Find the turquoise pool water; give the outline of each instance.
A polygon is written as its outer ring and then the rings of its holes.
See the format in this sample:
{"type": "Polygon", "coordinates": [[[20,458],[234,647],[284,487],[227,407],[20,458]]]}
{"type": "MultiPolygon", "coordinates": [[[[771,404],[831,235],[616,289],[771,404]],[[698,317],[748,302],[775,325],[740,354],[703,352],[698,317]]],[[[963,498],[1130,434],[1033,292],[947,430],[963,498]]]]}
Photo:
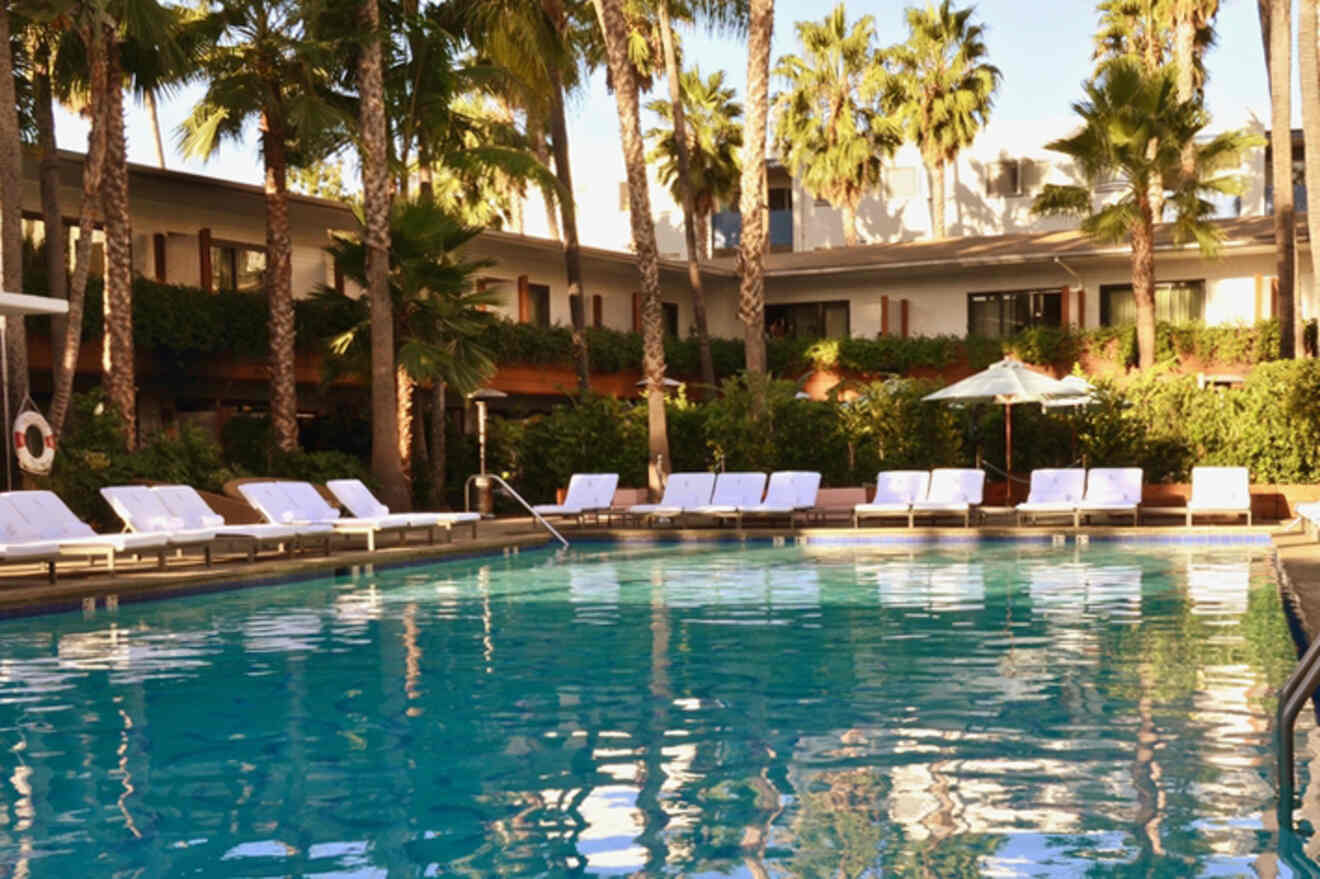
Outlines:
{"type": "Polygon", "coordinates": [[[597,546],[560,561],[546,551],[127,606],[114,613],[39,617],[0,624],[0,877],[730,875],[753,877],[1254,875],[1270,857],[1272,694],[1295,656],[1261,549],[989,544],[930,550],[748,546],[597,546]]]}

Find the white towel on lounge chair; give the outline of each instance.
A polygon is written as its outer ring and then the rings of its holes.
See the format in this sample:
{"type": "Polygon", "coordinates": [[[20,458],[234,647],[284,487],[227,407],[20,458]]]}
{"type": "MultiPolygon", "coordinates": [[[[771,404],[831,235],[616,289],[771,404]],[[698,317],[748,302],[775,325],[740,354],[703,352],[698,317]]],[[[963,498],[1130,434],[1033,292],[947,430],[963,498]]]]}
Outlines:
{"type": "Polygon", "coordinates": [[[169,535],[163,532],[126,533],[120,534],[99,534],[74,514],[57,495],[49,491],[35,490],[10,492],[5,495],[18,513],[30,524],[41,539],[58,542],[62,552],[77,554],[84,552],[100,554],[139,552],[157,552],[169,547],[169,535]]]}
{"type": "Polygon", "coordinates": [[[606,512],[611,508],[619,477],[617,473],[576,473],[571,476],[563,503],[556,504],[543,504],[535,505],[531,508],[540,516],[580,516],[586,513],[606,512]]]}
{"type": "Polygon", "coordinates": [[[217,532],[212,526],[191,527],[180,518],[173,515],[158,496],[150,487],[139,485],[103,486],[99,492],[131,532],[159,532],[167,534],[171,545],[190,545],[213,542],[217,532]]]}
{"type": "Polygon", "coordinates": [[[705,472],[670,473],[667,480],[662,498],[659,503],[632,505],[627,511],[629,515],[673,517],[681,515],[686,510],[710,504],[716,479],[716,474],[705,472]]]}
{"type": "Polygon", "coordinates": [[[1249,475],[1246,467],[1231,467],[1199,466],[1192,469],[1191,498],[1187,504],[1186,522],[1189,527],[1195,514],[1224,514],[1245,516],[1250,526],[1252,520],[1249,475]]]}
{"type": "Polygon", "coordinates": [[[472,523],[480,520],[480,513],[443,513],[433,512],[391,513],[388,507],[381,503],[364,483],[357,479],[328,480],[326,486],[336,498],[353,516],[364,519],[380,519],[389,525],[396,524],[419,528],[446,527],[459,523],[472,523]]]}
{"type": "Polygon", "coordinates": [[[761,502],[765,488],[767,476],[760,472],[726,472],[717,475],[712,495],[709,503],[686,509],[685,512],[698,515],[717,515],[735,513],[738,508],[755,505],[761,502]]]}
{"type": "Polygon", "coordinates": [[[1088,471],[1086,493],[1075,512],[1075,522],[1079,522],[1082,515],[1095,512],[1110,513],[1132,513],[1135,524],[1138,520],[1142,491],[1143,474],[1141,468],[1093,468],[1088,471]]]}
{"type": "Polygon", "coordinates": [[[914,503],[925,498],[928,492],[930,476],[929,471],[899,470],[878,472],[876,479],[876,493],[870,502],[854,505],[854,525],[858,524],[862,518],[896,517],[906,517],[914,503]]]}
{"type": "Polygon", "coordinates": [[[223,517],[215,513],[209,505],[193,487],[186,485],[153,486],[152,490],[172,516],[183,522],[186,528],[213,528],[218,536],[245,537],[261,541],[286,541],[296,537],[327,533],[333,529],[330,525],[306,524],[297,526],[266,523],[235,525],[226,524],[223,517]]]}
{"type": "Polygon", "coordinates": [[[962,514],[966,525],[970,523],[971,510],[982,503],[985,478],[985,471],[974,468],[938,468],[932,471],[927,498],[914,502],[910,514],[910,523],[917,515],[934,516],[949,514],[962,514]]]}
{"type": "Polygon", "coordinates": [[[737,508],[738,521],[748,516],[788,516],[792,526],[797,513],[811,510],[815,506],[821,475],[811,471],[778,471],[770,475],[764,499],[760,503],[737,508]]]}
{"type": "Polygon", "coordinates": [[[1086,470],[1079,468],[1043,468],[1032,471],[1028,497],[1026,501],[1017,505],[1016,510],[1019,517],[1055,514],[1073,514],[1084,496],[1086,470]]]}
{"type": "Polygon", "coordinates": [[[337,509],[331,506],[310,483],[290,481],[244,483],[238,487],[240,492],[270,523],[302,526],[307,523],[317,523],[331,526],[336,533],[361,535],[366,538],[368,551],[375,549],[375,535],[381,531],[407,531],[408,525],[385,524],[381,519],[342,517],[337,509]]]}

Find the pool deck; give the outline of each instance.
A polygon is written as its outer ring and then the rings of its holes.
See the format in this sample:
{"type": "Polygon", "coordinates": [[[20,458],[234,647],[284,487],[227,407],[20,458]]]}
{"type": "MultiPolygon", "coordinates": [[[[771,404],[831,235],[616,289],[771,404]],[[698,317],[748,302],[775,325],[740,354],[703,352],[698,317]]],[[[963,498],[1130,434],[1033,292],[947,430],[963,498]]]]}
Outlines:
{"type": "MultiPolygon", "coordinates": [[[[57,584],[47,583],[43,565],[7,566],[0,575],[0,617],[82,609],[85,614],[113,608],[122,603],[273,584],[326,575],[359,566],[390,567],[556,546],[554,541],[527,517],[483,521],[475,540],[466,529],[455,530],[453,542],[388,544],[371,553],[362,548],[338,548],[329,556],[315,550],[290,557],[266,553],[250,564],[242,554],[217,554],[211,567],[204,566],[196,555],[169,559],[165,568],[157,568],[154,556],[142,561],[119,561],[113,576],[102,566],[62,561],[57,584]]],[[[1159,524],[1072,526],[1070,522],[1017,527],[1010,508],[987,508],[984,524],[967,528],[956,526],[923,526],[910,529],[896,521],[881,526],[856,529],[842,520],[802,523],[795,527],[621,527],[613,523],[562,528],[568,540],[634,543],[765,540],[803,543],[824,548],[866,545],[899,549],[921,545],[955,545],[978,540],[1023,540],[1050,543],[1089,541],[1127,541],[1183,543],[1274,545],[1282,574],[1307,634],[1320,632],[1320,542],[1296,533],[1283,533],[1277,524],[1184,526],[1179,510],[1143,512],[1143,519],[1159,524]]]]}

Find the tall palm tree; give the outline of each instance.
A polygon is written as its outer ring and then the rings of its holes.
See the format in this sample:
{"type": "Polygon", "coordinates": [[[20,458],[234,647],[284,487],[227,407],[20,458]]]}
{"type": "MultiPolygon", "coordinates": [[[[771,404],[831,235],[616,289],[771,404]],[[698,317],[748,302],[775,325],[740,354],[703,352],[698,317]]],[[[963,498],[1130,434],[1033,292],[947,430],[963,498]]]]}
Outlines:
{"type": "Polygon", "coordinates": [[[658,495],[670,466],[663,384],[665,369],[662,304],[660,296],[658,256],[647,182],[644,143],[641,130],[638,75],[629,57],[630,27],[619,0],[592,0],[599,19],[615,97],[627,176],[633,244],[641,277],[642,294],[643,372],[647,384],[649,453],[648,482],[652,494],[658,495]]]}
{"type": "Polygon", "coordinates": [[[1269,0],[1268,12],[1262,4],[1262,23],[1267,41],[1266,59],[1271,100],[1270,142],[1272,159],[1271,163],[1278,312],[1280,328],[1280,355],[1287,360],[1305,351],[1296,338],[1303,328],[1295,313],[1295,212],[1292,177],[1291,100],[1291,0],[1269,0]]]}
{"type": "MultiPolygon", "coordinates": [[[[730,202],[739,190],[742,106],[734,100],[734,89],[725,85],[725,72],[717,71],[704,78],[698,67],[682,72],[681,84],[689,160],[689,185],[693,198],[699,252],[702,258],[710,258],[710,219],[719,205],[730,202]]],[[[646,107],[670,125],[649,129],[646,135],[652,146],[646,158],[655,167],[659,180],[669,186],[671,195],[679,202],[677,153],[672,124],[672,104],[665,100],[653,100],[646,107]]]]}
{"type": "MultiPolygon", "coordinates": [[[[68,300],[68,266],[63,216],[59,203],[59,162],[54,117],[55,91],[53,73],[61,33],[71,25],[66,18],[52,23],[29,23],[27,30],[32,69],[33,112],[40,158],[39,183],[43,218],[48,296],[68,300]]],[[[61,363],[67,320],[60,317],[52,320],[52,364],[61,363]]]]}
{"type": "Polygon", "coordinates": [[[1179,99],[1185,101],[1202,92],[1205,80],[1204,54],[1215,42],[1214,19],[1218,12],[1219,0],[1102,0],[1097,7],[1100,17],[1093,55],[1101,66],[1119,57],[1134,59],[1150,73],[1171,62],[1178,67],[1177,84],[1179,99]]]}
{"type": "Polygon", "coordinates": [[[69,286],[69,306],[60,360],[55,366],[50,420],[57,437],[62,431],[72,397],[72,389],[79,356],[85,288],[89,274],[94,217],[101,208],[101,191],[107,152],[107,93],[109,76],[106,13],[100,5],[78,3],[73,6],[74,27],[86,56],[87,96],[87,111],[90,121],[87,150],[82,173],[82,192],[73,278],[69,286]]]}
{"type": "Polygon", "coordinates": [[[117,31],[106,24],[107,70],[105,112],[106,134],[106,161],[101,193],[105,222],[105,242],[106,258],[103,311],[102,381],[109,401],[123,420],[126,444],[130,450],[137,444],[136,393],[132,308],[132,237],[124,112],[125,69],[123,63],[123,43],[117,31]]]}
{"type": "Polygon", "coordinates": [[[1174,73],[1167,68],[1150,75],[1132,60],[1118,60],[1105,68],[1098,79],[1085,85],[1085,99],[1072,106],[1084,125],[1078,134],[1049,143],[1047,148],[1072,158],[1082,177],[1081,185],[1047,185],[1034,201],[1033,210],[1042,214],[1068,214],[1082,216],[1082,230],[1095,239],[1110,243],[1130,241],[1133,291],[1136,307],[1139,362],[1143,369],[1154,364],[1155,331],[1153,186],[1166,186],[1165,199],[1177,210],[1172,229],[1175,242],[1195,241],[1206,256],[1215,254],[1222,233],[1208,221],[1214,206],[1201,197],[1206,194],[1236,194],[1242,192],[1242,179],[1230,172],[1237,167],[1241,154],[1257,140],[1240,131],[1226,132],[1203,144],[1195,140],[1210,120],[1198,101],[1178,101],[1174,73]],[[1095,208],[1092,195],[1096,184],[1117,178],[1123,182],[1123,194],[1117,201],[1095,208]],[[1186,176],[1181,173],[1183,150],[1189,142],[1195,144],[1194,173],[1186,176]]]}
{"type": "Polygon", "coordinates": [[[770,49],[773,32],[774,0],[750,0],[747,39],[748,44],[746,113],[744,124],[740,205],[741,225],[739,248],[740,283],[739,296],[739,316],[744,325],[746,372],[764,374],[767,368],[764,328],[764,258],[768,243],[768,208],[765,161],[769,98],[770,49]]]}
{"type": "MultiPolygon", "coordinates": [[[[1306,188],[1308,194],[1307,225],[1309,241],[1320,242],[1320,61],[1317,57],[1317,40],[1320,36],[1317,20],[1317,10],[1320,0],[1301,0],[1299,12],[1298,43],[1299,70],[1301,77],[1301,108],[1305,167],[1304,171],[1306,188]]],[[[1313,279],[1320,264],[1313,247],[1310,251],[1313,279]]],[[[1294,340],[1294,354],[1305,354],[1304,343],[1294,340]]]]}
{"type": "Polygon", "coordinates": [[[286,452],[298,447],[292,259],[287,183],[290,164],[304,164],[316,157],[307,152],[334,123],[333,115],[320,93],[325,84],[308,38],[301,5],[290,0],[217,0],[200,26],[210,35],[208,48],[202,53],[195,77],[206,82],[206,91],[181,127],[184,155],[210,157],[226,139],[241,142],[246,124],[257,120],[265,169],[266,261],[264,284],[268,305],[271,422],[276,446],[286,452]]]}
{"type": "MultiPolygon", "coordinates": [[[[6,290],[22,292],[22,250],[20,168],[21,144],[11,43],[10,12],[7,5],[0,13],[0,154],[13,158],[0,164],[0,278],[6,290]]],[[[20,400],[27,394],[27,372],[26,339],[22,317],[8,322],[6,351],[0,353],[7,358],[10,381],[9,393],[20,400]]]]}
{"type": "Polygon", "coordinates": [[[879,184],[883,158],[891,156],[903,140],[898,124],[879,110],[878,101],[886,80],[885,71],[873,48],[874,21],[868,14],[848,28],[844,4],[840,3],[822,22],[798,22],[797,33],[804,56],[788,55],[779,60],[775,73],[788,81],[790,89],[777,97],[776,148],[786,165],[812,196],[826,199],[842,212],[845,243],[851,247],[858,243],[856,210],[862,199],[879,184]]]}
{"type": "Polygon", "coordinates": [[[949,0],[941,0],[941,5],[907,9],[908,41],[889,50],[895,67],[895,95],[908,138],[918,146],[930,177],[932,233],[935,238],[946,237],[945,167],[954,161],[960,151],[971,144],[987,120],[1002,76],[998,68],[988,63],[983,26],[971,23],[973,8],[953,9],[949,0]]]}
{"type": "Polygon", "coordinates": [[[378,0],[366,0],[359,6],[358,19],[362,34],[357,69],[359,108],[359,147],[362,176],[367,289],[371,322],[371,376],[372,472],[381,485],[386,505],[406,511],[412,505],[397,447],[399,433],[396,406],[393,312],[388,283],[390,240],[390,207],[388,141],[384,83],[384,41],[378,0]]]}

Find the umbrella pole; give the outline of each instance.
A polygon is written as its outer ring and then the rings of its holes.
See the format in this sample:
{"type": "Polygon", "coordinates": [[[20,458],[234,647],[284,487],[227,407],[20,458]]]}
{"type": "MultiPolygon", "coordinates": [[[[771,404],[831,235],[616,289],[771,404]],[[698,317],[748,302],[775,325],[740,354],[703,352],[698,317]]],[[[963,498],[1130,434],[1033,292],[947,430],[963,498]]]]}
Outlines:
{"type": "Polygon", "coordinates": [[[1006,405],[1005,422],[1006,466],[1006,493],[1009,506],[1013,504],[1012,461],[1012,417],[1013,405],[1010,403],[1006,405]]]}

